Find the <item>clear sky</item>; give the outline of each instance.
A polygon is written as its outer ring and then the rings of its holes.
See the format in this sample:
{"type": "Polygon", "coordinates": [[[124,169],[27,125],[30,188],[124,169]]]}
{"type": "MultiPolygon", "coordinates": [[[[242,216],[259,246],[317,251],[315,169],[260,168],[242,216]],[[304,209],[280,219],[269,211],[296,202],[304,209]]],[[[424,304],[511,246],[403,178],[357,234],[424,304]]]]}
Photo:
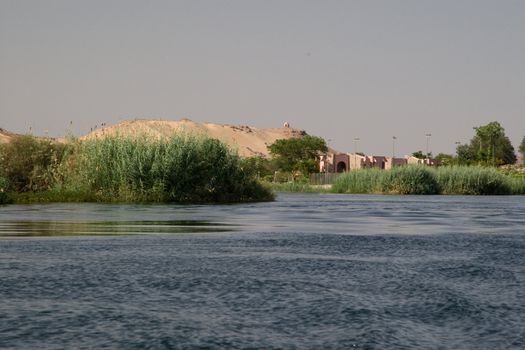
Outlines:
{"type": "Polygon", "coordinates": [[[354,137],[358,151],[388,155],[392,154],[392,136],[397,136],[396,156],[426,149],[426,133],[431,133],[430,150],[434,152],[453,152],[457,141],[468,142],[474,133],[472,128],[496,120],[502,124],[516,148],[525,133],[525,1],[519,0],[378,0],[346,1],[238,0],[179,1],[89,0],[0,0],[0,127],[16,132],[27,132],[30,126],[36,135],[63,136],[72,123],[72,132],[78,136],[103,123],[112,124],[124,119],[143,118],[179,119],[186,116],[194,121],[249,125],[259,127],[280,127],[284,122],[330,140],[329,145],[343,151],[354,151],[354,137]]]}

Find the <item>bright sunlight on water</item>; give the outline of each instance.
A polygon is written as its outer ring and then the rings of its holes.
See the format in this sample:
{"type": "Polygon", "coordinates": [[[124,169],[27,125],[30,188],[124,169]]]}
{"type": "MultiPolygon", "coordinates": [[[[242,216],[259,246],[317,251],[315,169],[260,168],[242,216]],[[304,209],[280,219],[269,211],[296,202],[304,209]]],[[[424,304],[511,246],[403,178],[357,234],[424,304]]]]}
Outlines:
{"type": "Polygon", "coordinates": [[[525,349],[525,197],[386,196],[299,194],[280,194],[276,202],[218,206],[65,204],[0,206],[0,348],[90,349],[103,347],[127,349],[227,348],[366,349],[525,349]]]}

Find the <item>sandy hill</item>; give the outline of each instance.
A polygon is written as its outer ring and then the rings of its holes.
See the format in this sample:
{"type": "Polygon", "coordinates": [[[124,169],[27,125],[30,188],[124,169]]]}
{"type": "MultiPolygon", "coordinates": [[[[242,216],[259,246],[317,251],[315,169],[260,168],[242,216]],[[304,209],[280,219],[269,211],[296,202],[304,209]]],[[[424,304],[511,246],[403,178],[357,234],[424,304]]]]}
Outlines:
{"type": "Polygon", "coordinates": [[[11,133],[1,128],[0,129],[0,144],[9,143],[14,135],[11,133]]]}
{"type": "Polygon", "coordinates": [[[160,120],[136,120],[124,121],[115,125],[101,128],[93,131],[80,139],[87,139],[115,135],[129,136],[138,135],[146,135],[155,137],[164,136],[168,136],[182,132],[199,135],[205,135],[209,137],[219,139],[238,151],[241,156],[246,157],[259,155],[262,156],[268,156],[267,146],[279,139],[285,139],[295,137],[300,137],[306,135],[305,131],[288,127],[276,128],[257,128],[246,126],[240,126],[205,123],[200,123],[194,122],[188,119],[183,119],[178,121],[160,120]]]}

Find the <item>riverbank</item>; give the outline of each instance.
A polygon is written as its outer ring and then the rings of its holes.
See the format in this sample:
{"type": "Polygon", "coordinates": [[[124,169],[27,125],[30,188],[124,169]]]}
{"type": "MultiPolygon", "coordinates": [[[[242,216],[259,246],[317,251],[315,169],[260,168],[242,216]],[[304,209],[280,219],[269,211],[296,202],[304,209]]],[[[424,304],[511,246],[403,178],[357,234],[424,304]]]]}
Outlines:
{"type": "Polygon", "coordinates": [[[2,167],[0,171],[0,203],[98,202],[139,203],[230,203],[274,200],[272,192],[260,183],[251,172],[244,169],[242,159],[225,144],[215,139],[198,136],[179,134],[168,138],[154,139],[146,137],[123,137],[113,136],[97,139],[59,143],[27,136],[18,137],[0,148],[2,167]]]}
{"type": "Polygon", "coordinates": [[[345,193],[356,194],[395,194],[402,195],[406,194],[433,195],[525,195],[525,177],[519,176],[511,176],[503,174],[494,168],[471,166],[464,166],[433,168],[421,166],[403,166],[388,171],[377,169],[363,169],[351,171],[340,175],[333,184],[321,185],[312,185],[304,181],[292,182],[281,184],[269,184],[274,191],[291,192],[345,193]]]}

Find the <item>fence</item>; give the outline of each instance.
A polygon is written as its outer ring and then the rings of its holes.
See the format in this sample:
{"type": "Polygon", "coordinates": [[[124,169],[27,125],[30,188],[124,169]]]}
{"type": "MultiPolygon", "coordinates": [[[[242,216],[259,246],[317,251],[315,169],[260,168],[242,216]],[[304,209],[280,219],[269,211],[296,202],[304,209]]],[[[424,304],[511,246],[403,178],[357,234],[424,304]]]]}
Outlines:
{"type": "Polygon", "coordinates": [[[341,174],[342,173],[316,173],[310,175],[310,184],[313,185],[322,185],[333,184],[336,180],[341,174]]]}

